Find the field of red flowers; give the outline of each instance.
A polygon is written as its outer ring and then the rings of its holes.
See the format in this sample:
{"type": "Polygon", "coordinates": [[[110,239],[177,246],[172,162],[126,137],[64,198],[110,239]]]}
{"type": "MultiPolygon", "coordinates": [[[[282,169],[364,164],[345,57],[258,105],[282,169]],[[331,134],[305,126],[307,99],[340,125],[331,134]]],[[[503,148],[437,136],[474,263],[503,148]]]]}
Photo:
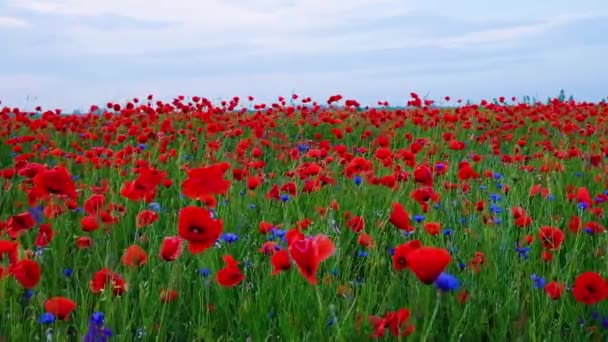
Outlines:
{"type": "Polygon", "coordinates": [[[0,340],[15,341],[115,341],[152,340],[164,341],[265,340],[349,341],[402,338],[425,341],[538,340],[563,341],[608,339],[608,267],[604,209],[608,200],[608,104],[553,100],[546,103],[522,103],[513,98],[468,105],[445,98],[441,107],[412,93],[406,108],[396,109],[383,102],[370,109],[336,94],[320,104],[296,95],[265,105],[250,97],[213,104],[203,97],[179,97],[168,103],[151,97],[92,107],[87,115],[67,115],[38,108],[32,113],[9,107],[0,108],[0,340]]]}

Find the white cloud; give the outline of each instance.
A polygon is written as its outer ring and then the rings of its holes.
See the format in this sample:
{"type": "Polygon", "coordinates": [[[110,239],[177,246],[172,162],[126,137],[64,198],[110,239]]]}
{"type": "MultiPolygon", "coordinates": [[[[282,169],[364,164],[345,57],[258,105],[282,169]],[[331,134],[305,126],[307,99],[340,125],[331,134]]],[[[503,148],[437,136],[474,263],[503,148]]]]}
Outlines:
{"type": "Polygon", "coordinates": [[[502,44],[526,38],[544,33],[552,29],[572,22],[581,20],[602,17],[606,14],[598,13],[589,14],[583,14],[563,15],[554,17],[535,24],[515,26],[506,28],[493,29],[468,33],[460,36],[444,38],[436,40],[433,44],[442,47],[450,48],[467,46],[471,45],[502,44]]]}
{"type": "Polygon", "coordinates": [[[8,17],[0,16],[0,29],[1,27],[10,28],[23,28],[29,26],[28,22],[22,19],[14,17],[8,17]]]}

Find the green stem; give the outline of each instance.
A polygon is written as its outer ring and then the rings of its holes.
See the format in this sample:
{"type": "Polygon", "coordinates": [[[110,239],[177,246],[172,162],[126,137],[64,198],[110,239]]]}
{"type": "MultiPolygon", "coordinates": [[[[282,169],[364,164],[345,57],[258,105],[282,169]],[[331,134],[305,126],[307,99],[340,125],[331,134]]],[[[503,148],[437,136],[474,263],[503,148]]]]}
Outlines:
{"type": "Polygon", "coordinates": [[[430,320],[425,330],[425,332],[421,340],[422,341],[427,341],[428,337],[430,333],[435,319],[438,313],[440,302],[440,293],[441,292],[437,291],[437,294],[435,306],[430,320]]]}

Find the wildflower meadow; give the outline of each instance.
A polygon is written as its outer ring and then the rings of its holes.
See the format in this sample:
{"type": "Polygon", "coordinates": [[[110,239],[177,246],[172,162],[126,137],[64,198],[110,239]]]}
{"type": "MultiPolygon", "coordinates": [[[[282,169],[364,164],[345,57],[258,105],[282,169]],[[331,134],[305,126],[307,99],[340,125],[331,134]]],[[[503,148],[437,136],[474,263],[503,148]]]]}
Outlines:
{"type": "Polygon", "coordinates": [[[151,96],[93,107],[86,114],[66,115],[59,110],[0,108],[0,341],[363,341],[376,339],[427,341],[605,341],[608,337],[608,269],[605,207],[608,201],[608,105],[555,98],[542,103],[502,97],[473,104],[446,97],[434,102],[413,93],[398,108],[381,101],[371,109],[338,94],[320,102],[295,94],[264,105],[251,96],[214,103],[206,98],[180,96],[166,103],[151,96]]]}

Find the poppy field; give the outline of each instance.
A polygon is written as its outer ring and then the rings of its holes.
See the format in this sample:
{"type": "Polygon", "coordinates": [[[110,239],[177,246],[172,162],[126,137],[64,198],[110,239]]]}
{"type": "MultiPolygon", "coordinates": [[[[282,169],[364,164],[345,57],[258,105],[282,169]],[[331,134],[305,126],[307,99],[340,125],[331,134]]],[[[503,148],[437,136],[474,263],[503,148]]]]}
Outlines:
{"type": "Polygon", "coordinates": [[[336,95],[322,102],[294,95],[263,105],[251,97],[213,103],[206,98],[180,96],[166,103],[152,97],[92,107],[87,114],[67,115],[37,107],[33,113],[0,105],[0,341],[363,341],[373,339],[428,341],[596,341],[608,339],[608,265],[604,210],[608,200],[608,104],[554,100],[535,104],[508,97],[469,105],[447,97],[436,103],[412,93],[400,109],[382,101],[374,108],[362,108],[357,101],[336,95]]]}

